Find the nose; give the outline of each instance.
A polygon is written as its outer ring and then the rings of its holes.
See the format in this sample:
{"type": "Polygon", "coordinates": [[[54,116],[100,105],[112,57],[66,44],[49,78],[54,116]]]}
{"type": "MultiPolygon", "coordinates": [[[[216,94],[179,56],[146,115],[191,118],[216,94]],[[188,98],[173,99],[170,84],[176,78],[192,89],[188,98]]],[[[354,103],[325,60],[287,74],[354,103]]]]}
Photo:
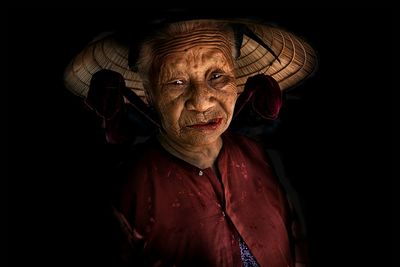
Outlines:
{"type": "Polygon", "coordinates": [[[200,112],[204,112],[211,108],[214,104],[214,97],[210,88],[208,88],[207,84],[206,84],[202,82],[198,82],[192,84],[190,92],[185,104],[185,105],[188,110],[200,112]]]}

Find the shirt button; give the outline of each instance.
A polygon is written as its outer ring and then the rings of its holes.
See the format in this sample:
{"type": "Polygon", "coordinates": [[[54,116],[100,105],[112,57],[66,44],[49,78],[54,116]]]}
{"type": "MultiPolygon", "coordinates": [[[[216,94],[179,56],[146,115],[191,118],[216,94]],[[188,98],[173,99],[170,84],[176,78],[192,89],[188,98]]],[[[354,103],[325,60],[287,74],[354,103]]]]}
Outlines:
{"type": "Polygon", "coordinates": [[[223,218],[224,217],[226,216],[224,211],[222,211],[223,218]]]}
{"type": "Polygon", "coordinates": [[[200,176],[204,175],[203,174],[203,171],[201,169],[198,174],[200,176]]]}

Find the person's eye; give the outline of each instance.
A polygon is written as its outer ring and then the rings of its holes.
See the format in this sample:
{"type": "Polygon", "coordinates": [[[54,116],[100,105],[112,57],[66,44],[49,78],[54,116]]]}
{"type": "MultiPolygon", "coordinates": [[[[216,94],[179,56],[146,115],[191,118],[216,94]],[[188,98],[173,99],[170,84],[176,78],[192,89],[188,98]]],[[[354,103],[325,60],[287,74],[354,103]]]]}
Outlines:
{"type": "Polygon", "coordinates": [[[182,85],[185,83],[181,80],[177,80],[173,82],[174,84],[178,85],[182,85]]]}
{"type": "Polygon", "coordinates": [[[219,73],[215,73],[213,74],[212,74],[210,78],[211,80],[215,80],[221,78],[222,76],[223,75],[219,73]]]}
{"type": "Polygon", "coordinates": [[[186,83],[182,80],[174,80],[168,83],[171,85],[179,85],[177,86],[182,85],[183,85],[186,83]]]}
{"type": "Polygon", "coordinates": [[[216,89],[220,89],[224,88],[227,84],[232,82],[234,79],[232,76],[225,72],[221,71],[214,71],[216,72],[212,72],[208,79],[208,83],[211,87],[216,89]]]}
{"type": "Polygon", "coordinates": [[[173,90],[181,90],[186,87],[187,83],[188,82],[184,79],[172,79],[168,81],[167,80],[164,84],[163,82],[163,87],[166,88],[173,90]]]}

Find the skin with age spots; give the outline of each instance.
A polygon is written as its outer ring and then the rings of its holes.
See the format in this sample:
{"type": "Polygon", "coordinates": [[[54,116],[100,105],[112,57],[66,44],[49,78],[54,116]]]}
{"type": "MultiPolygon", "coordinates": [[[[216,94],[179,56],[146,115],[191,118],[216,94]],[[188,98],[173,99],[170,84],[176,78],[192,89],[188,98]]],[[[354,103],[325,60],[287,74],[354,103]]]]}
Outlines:
{"type": "Polygon", "coordinates": [[[162,127],[159,139],[164,148],[174,155],[202,169],[213,166],[222,146],[221,134],[227,129],[231,121],[238,93],[235,81],[232,47],[228,37],[213,29],[206,29],[207,35],[203,34],[205,30],[193,31],[189,34],[183,34],[171,40],[158,45],[155,54],[152,66],[152,73],[160,74],[149,78],[151,88],[146,88],[149,102],[153,105],[159,115],[162,127]],[[214,34],[213,42],[209,42],[209,34],[214,34]]]}

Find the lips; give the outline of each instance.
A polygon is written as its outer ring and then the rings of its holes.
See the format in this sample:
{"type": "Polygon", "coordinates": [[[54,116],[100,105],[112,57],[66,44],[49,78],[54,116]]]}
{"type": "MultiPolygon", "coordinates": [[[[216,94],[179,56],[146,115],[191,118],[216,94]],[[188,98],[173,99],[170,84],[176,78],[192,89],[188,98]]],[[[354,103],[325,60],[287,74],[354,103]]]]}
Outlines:
{"type": "Polygon", "coordinates": [[[221,124],[222,120],[222,118],[214,118],[204,123],[200,123],[187,126],[190,128],[198,130],[214,130],[218,128],[221,124]]]}

